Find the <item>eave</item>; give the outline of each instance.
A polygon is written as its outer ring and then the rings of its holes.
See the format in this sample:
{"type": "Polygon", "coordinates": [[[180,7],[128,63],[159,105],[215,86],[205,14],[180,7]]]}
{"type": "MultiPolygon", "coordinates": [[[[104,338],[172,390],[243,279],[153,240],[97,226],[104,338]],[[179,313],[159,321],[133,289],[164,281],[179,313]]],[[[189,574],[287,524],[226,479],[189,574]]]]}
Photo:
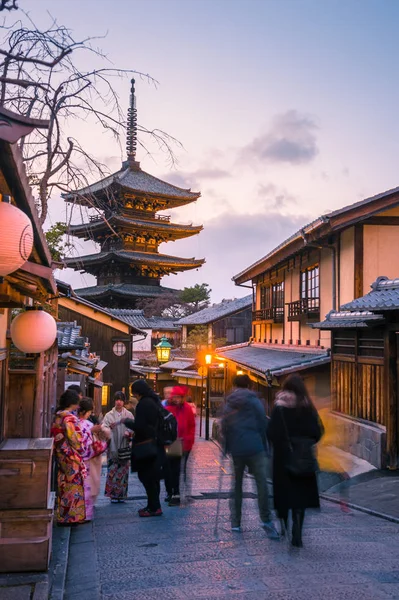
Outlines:
{"type": "Polygon", "coordinates": [[[157,266],[174,270],[181,270],[197,268],[203,265],[206,259],[201,259],[197,260],[193,258],[188,259],[175,257],[154,253],[136,252],[115,251],[111,252],[106,252],[74,258],[66,259],[65,263],[67,267],[83,270],[89,267],[106,264],[110,262],[121,262],[135,264],[157,266]]]}

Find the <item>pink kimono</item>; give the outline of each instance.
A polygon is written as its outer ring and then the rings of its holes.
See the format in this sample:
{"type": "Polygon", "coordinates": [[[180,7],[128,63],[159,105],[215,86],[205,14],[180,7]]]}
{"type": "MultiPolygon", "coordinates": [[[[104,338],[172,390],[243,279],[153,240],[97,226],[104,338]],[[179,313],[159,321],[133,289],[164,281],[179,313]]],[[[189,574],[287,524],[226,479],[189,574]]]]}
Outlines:
{"type": "Polygon", "coordinates": [[[92,520],[94,515],[94,506],[98,493],[98,486],[94,483],[91,472],[91,460],[96,457],[99,457],[107,448],[107,442],[94,437],[91,431],[93,424],[89,421],[85,419],[79,419],[79,422],[83,438],[82,442],[83,448],[83,458],[87,471],[87,476],[84,480],[84,490],[86,513],[86,520],[92,520]]]}

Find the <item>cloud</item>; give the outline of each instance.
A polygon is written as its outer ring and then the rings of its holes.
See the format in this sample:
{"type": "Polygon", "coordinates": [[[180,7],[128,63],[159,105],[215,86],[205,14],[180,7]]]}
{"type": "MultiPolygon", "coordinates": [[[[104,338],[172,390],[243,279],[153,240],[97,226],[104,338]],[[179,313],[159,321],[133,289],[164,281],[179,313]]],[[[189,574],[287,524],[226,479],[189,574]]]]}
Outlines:
{"type": "Polygon", "coordinates": [[[241,150],[241,159],[248,163],[254,160],[271,163],[288,163],[294,165],[306,164],[312,161],[319,153],[315,131],[319,128],[311,117],[301,114],[295,110],[291,110],[275,117],[269,130],[264,134],[256,138],[241,150]]]}
{"type": "Polygon", "coordinates": [[[280,210],[285,208],[289,205],[296,204],[297,202],[296,198],[285,190],[277,188],[274,184],[270,183],[268,184],[259,184],[258,189],[258,196],[264,201],[264,205],[267,209],[279,212],[280,210]]]}
{"type": "Polygon", "coordinates": [[[184,189],[200,189],[202,186],[202,182],[206,180],[217,180],[231,177],[231,174],[225,170],[217,168],[200,168],[190,172],[171,172],[166,174],[160,178],[165,180],[170,183],[184,189]]]}

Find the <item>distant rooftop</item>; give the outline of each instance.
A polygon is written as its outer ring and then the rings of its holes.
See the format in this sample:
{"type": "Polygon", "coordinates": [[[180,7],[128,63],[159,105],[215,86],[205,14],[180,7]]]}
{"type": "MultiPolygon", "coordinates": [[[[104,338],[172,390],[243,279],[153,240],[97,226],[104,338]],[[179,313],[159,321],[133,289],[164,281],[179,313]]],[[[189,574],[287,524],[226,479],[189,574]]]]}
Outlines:
{"type": "Polygon", "coordinates": [[[341,310],[354,311],[375,311],[379,312],[399,309],[399,278],[391,279],[381,275],[371,286],[371,291],[363,297],[354,300],[341,306],[341,310]]]}
{"type": "Polygon", "coordinates": [[[159,316],[145,317],[144,314],[144,310],[134,309],[108,309],[109,312],[131,325],[142,329],[163,330],[177,330],[181,328],[177,323],[177,319],[159,316]]]}
{"type": "Polygon", "coordinates": [[[184,317],[176,322],[180,325],[203,325],[217,321],[223,318],[252,306],[252,294],[242,298],[230,300],[226,300],[197,312],[191,315],[184,317]]]}

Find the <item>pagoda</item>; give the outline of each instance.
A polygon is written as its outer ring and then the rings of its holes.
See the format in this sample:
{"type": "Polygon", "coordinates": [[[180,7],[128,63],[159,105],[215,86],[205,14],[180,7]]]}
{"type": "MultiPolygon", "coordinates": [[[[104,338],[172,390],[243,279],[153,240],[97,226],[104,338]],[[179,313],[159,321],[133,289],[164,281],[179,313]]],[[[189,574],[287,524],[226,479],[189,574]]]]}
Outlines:
{"type": "Polygon", "coordinates": [[[127,159],[119,171],[85,188],[63,195],[65,201],[96,208],[100,215],[90,217],[88,222],[69,226],[69,232],[74,236],[97,242],[101,249],[99,253],[64,259],[67,266],[97,276],[97,285],[76,290],[78,295],[102,306],[116,308],[134,308],[138,299],[157,297],[164,293],[177,291],[161,286],[161,279],[164,275],[201,267],[205,259],[183,258],[158,253],[159,243],[173,241],[197,234],[202,230],[202,226],[184,225],[172,223],[169,217],[158,212],[190,204],[200,197],[199,193],[177,187],[161,180],[143,171],[136,159],[137,137],[137,116],[134,83],[133,79],[128,113],[127,132],[127,159]]]}

